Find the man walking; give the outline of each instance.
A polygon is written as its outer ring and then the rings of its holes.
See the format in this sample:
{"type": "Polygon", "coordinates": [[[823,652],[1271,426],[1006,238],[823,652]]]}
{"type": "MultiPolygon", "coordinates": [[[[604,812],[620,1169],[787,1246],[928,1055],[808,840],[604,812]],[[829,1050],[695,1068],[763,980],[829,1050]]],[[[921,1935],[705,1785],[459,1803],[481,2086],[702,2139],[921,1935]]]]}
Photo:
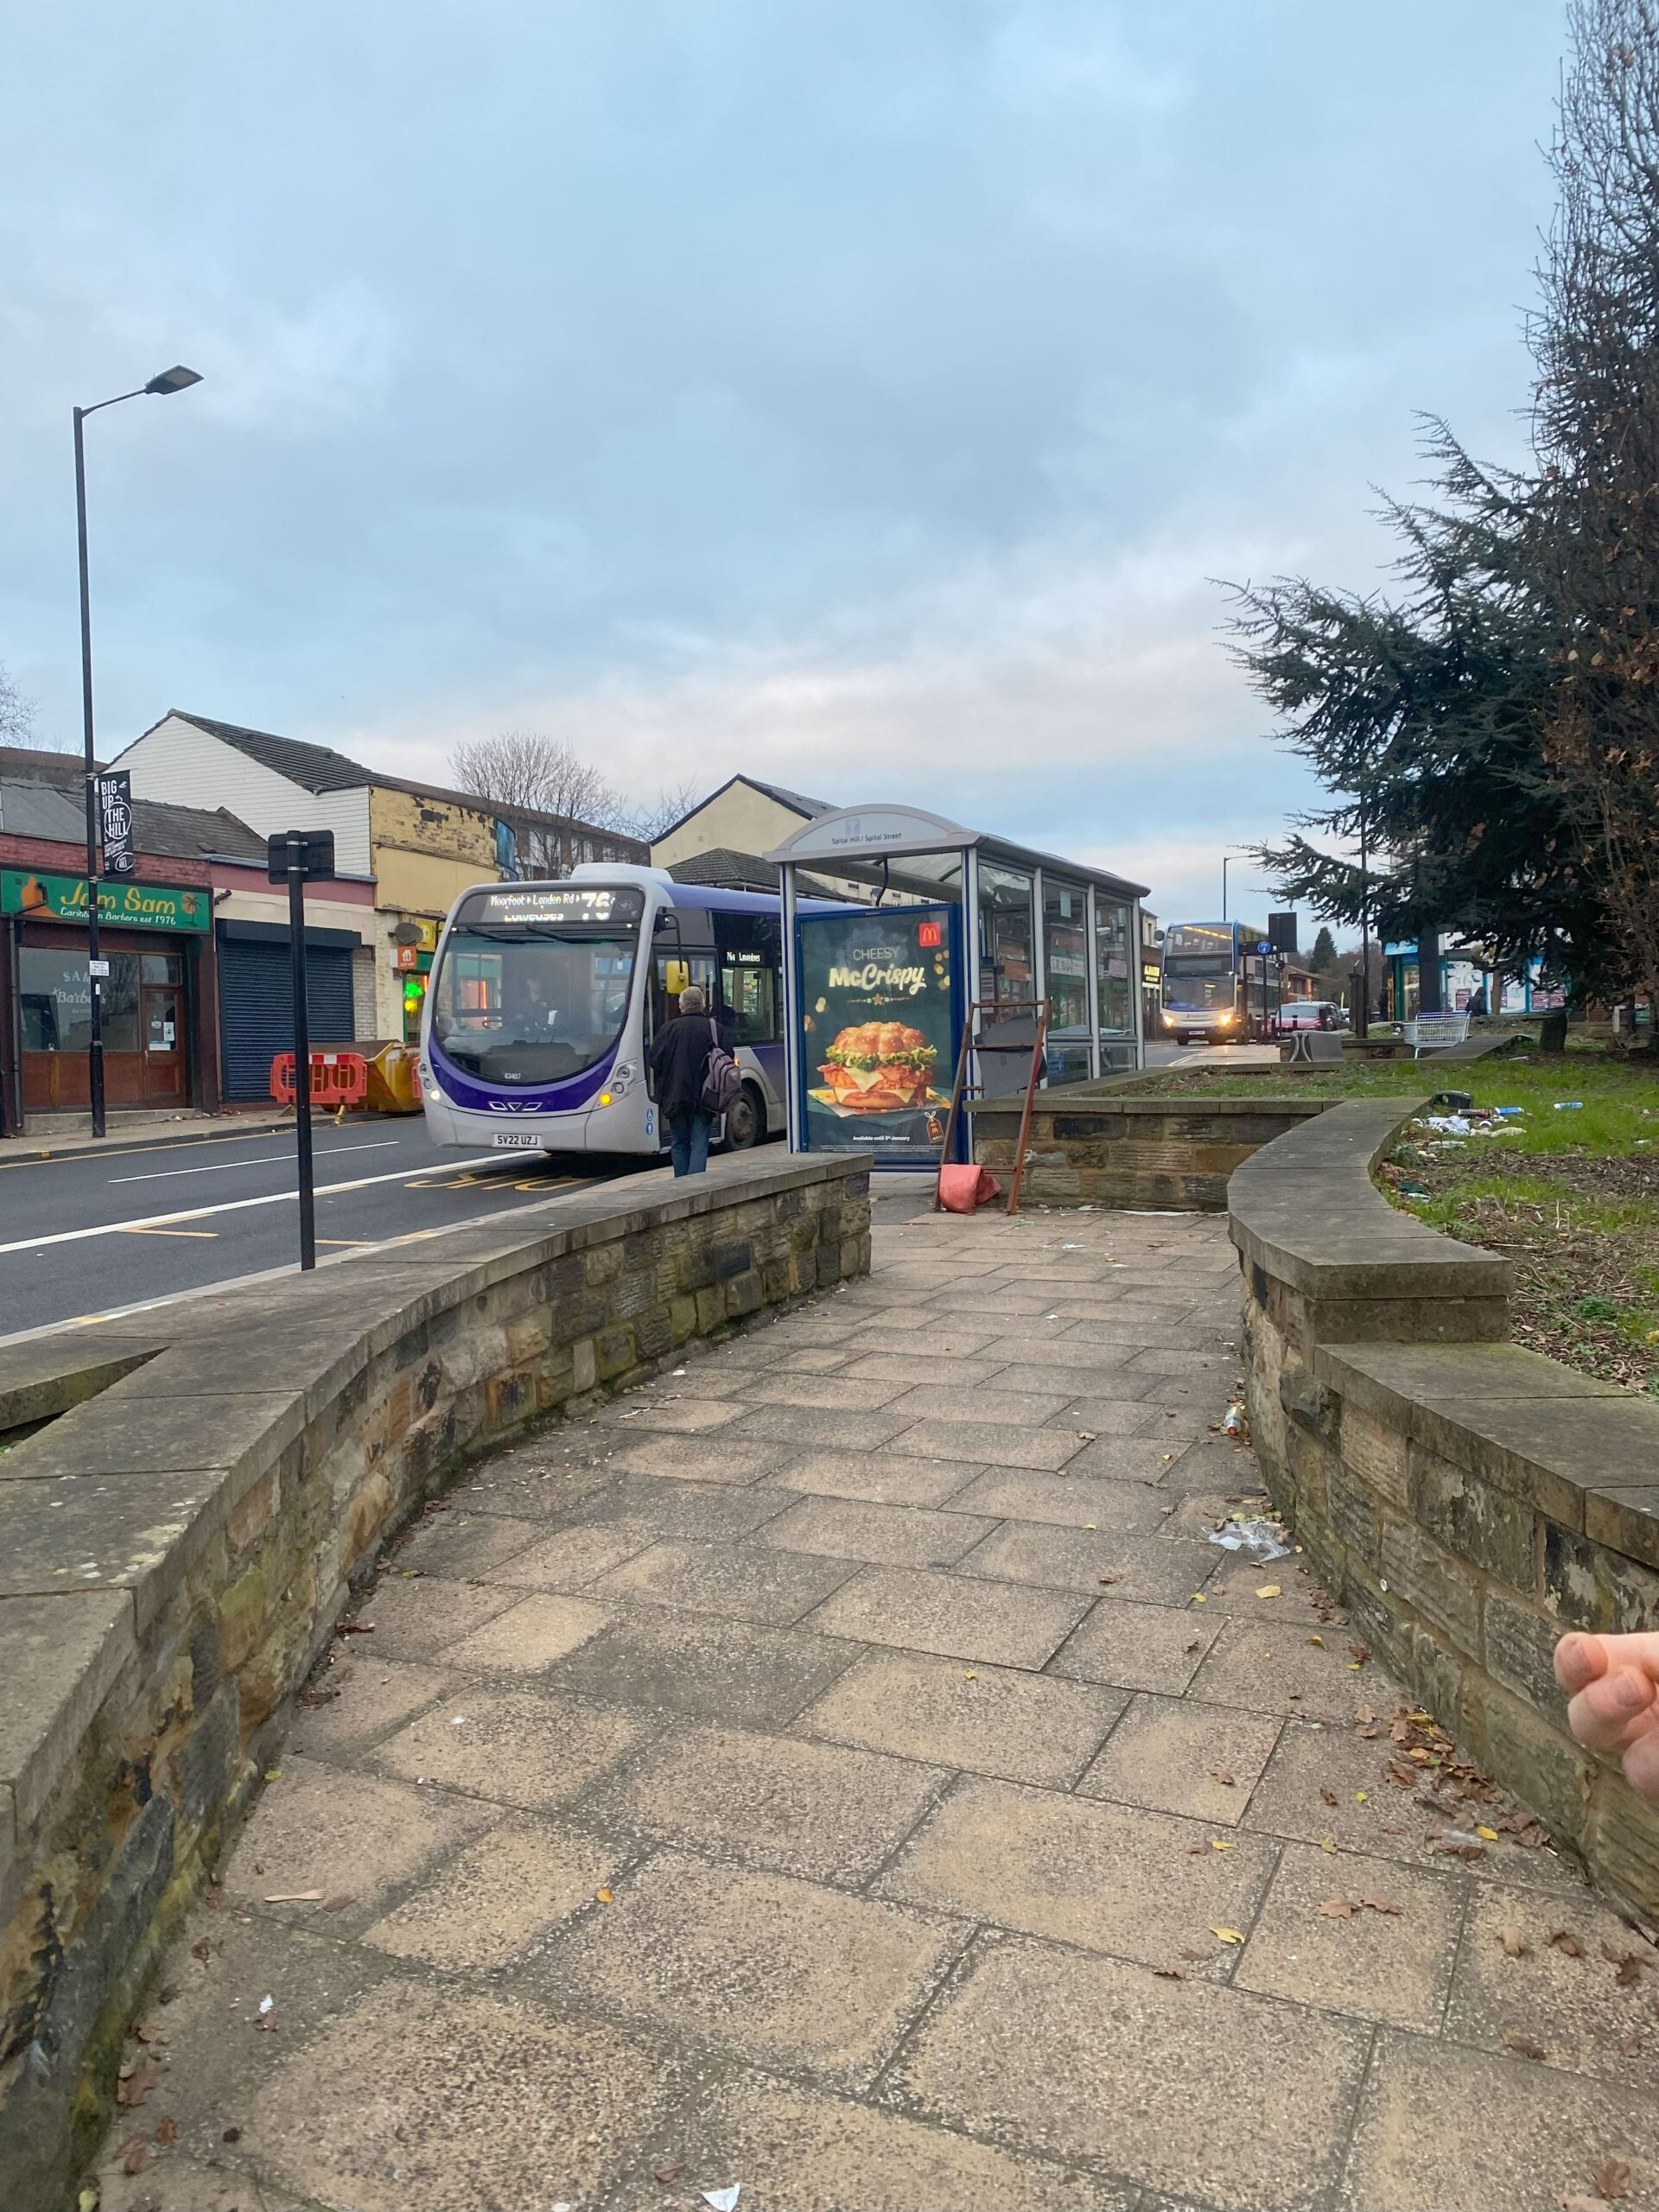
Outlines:
{"type": "Polygon", "coordinates": [[[665,1024],[652,1045],[650,1055],[657,1104],[669,1128],[673,1173],[677,1177],[705,1173],[712,1118],[701,1103],[709,1053],[715,1041],[715,1028],[708,1015],[706,997],[701,988],[691,985],[679,994],[677,1016],[665,1024]]]}

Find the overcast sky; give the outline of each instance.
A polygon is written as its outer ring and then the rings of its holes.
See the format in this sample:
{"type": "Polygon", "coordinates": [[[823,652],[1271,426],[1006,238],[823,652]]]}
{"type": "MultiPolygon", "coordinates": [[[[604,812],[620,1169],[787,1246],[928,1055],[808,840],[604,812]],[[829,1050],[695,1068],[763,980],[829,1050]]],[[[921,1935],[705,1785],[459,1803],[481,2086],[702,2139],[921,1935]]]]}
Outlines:
{"type": "Polygon", "coordinates": [[[185,396],[136,402],[88,425],[100,740],[111,753],[173,705],[337,746],[370,762],[442,781],[456,741],[508,726],[563,734],[635,791],[745,770],[843,803],[902,797],[1143,877],[1166,920],[1217,911],[1221,849],[1273,833],[1306,791],[1222,649],[1220,578],[1298,570],[1369,588],[1388,557],[1370,488],[1414,479],[1414,411],[1441,410],[1486,457],[1518,453],[1527,378],[1518,328],[1549,192],[1541,162],[1563,35],[1560,0],[298,0],[146,8],[86,1],[8,13],[0,108],[0,658],[63,744],[79,734],[69,412],[182,359],[208,380],[185,396]]]}

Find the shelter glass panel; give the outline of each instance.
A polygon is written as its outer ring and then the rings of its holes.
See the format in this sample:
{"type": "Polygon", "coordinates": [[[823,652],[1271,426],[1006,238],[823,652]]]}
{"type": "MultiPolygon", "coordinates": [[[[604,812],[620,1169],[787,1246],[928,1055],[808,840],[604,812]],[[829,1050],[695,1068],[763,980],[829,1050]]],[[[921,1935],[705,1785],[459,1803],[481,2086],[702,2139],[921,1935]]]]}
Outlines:
{"type": "Polygon", "coordinates": [[[1032,875],[1027,872],[982,860],[978,871],[980,998],[988,1003],[1028,1005],[1036,998],[1032,875]]]}

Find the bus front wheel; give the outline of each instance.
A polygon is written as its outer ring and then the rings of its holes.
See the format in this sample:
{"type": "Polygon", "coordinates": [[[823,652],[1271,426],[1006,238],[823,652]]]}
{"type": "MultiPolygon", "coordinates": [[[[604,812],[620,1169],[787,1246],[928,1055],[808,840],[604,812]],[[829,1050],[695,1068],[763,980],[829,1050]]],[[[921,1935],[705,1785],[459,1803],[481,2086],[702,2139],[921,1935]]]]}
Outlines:
{"type": "Polygon", "coordinates": [[[760,1095],[751,1084],[745,1084],[739,1097],[725,1116],[725,1148],[734,1152],[752,1148],[760,1141],[766,1132],[765,1109],[760,1095]]]}

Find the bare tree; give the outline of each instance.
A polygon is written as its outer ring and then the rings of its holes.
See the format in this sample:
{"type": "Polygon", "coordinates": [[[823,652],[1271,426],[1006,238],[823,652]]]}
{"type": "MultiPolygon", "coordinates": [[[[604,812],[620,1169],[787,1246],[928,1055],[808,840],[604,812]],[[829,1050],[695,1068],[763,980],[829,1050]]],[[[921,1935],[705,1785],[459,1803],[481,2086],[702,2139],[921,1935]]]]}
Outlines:
{"type": "Polygon", "coordinates": [[[37,743],[34,702],[21,694],[3,665],[0,664],[0,743],[20,747],[29,747],[37,743]]]}
{"type": "Polygon", "coordinates": [[[566,741],[537,732],[511,731],[461,744],[452,756],[452,769],[460,787],[505,806],[560,815],[598,827],[624,828],[626,810],[618,791],[598,770],[582,760],[566,741]]]}
{"type": "Polygon", "coordinates": [[[639,803],[620,823],[632,836],[647,843],[653,842],[689,814],[701,795],[699,785],[695,779],[686,779],[673,786],[661,788],[653,800],[639,803]]]}
{"type": "Polygon", "coordinates": [[[1655,0],[1574,0],[1569,16],[1573,45],[1550,156],[1561,198],[1539,274],[1544,296],[1530,331],[1538,374],[1533,423],[1540,470],[1530,535],[1538,594],[1552,618],[1555,684],[1544,723],[1544,749],[1567,799],[1582,867],[1599,881],[1631,988],[1659,1012],[1659,8],[1655,0]]]}

